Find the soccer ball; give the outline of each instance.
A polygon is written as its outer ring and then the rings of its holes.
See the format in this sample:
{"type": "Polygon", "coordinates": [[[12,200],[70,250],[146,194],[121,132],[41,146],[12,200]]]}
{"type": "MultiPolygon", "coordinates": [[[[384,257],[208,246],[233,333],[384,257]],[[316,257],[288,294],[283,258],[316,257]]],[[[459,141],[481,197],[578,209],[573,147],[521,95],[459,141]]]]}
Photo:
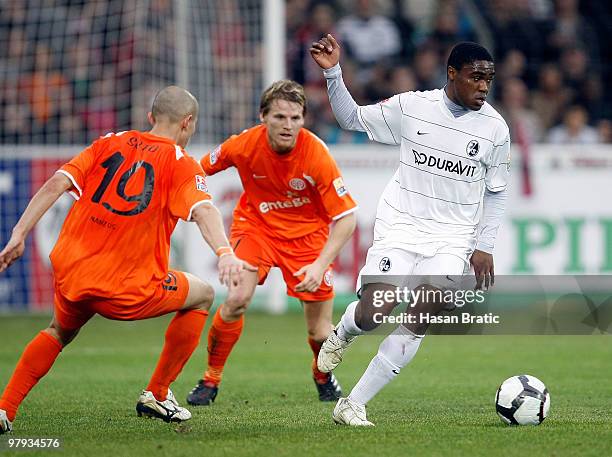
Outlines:
{"type": "Polygon", "coordinates": [[[520,375],[509,378],[502,383],[497,391],[496,398],[496,410],[502,421],[509,425],[538,425],[543,422],[547,415],[550,407],[550,395],[544,383],[534,376],[526,375],[520,375]]]}

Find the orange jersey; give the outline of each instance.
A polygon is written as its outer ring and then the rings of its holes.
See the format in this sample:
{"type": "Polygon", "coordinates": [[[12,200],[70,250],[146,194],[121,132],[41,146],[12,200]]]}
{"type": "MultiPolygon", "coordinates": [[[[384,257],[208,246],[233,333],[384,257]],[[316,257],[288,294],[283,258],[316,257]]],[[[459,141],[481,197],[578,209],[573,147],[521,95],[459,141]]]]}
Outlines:
{"type": "Polygon", "coordinates": [[[203,202],[210,202],[202,169],[184,150],[169,139],[138,131],[129,131],[103,136],[58,170],[72,181],[73,186],[70,192],[77,200],[67,216],[56,244],[50,256],[54,271],[56,284],[63,296],[72,301],[101,297],[121,303],[133,303],[150,297],[168,272],[170,237],[179,218],[189,220],[194,207],[203,202]]]}
{"type": "Polygon", "coordinates": [[[258,125],[231,137],[202,159],[201,164],[205,172],[211,175],[232,166],[237,167],[244,190],[234,211],[232,233],[254,227],[263,231],[269,236],[282,239],[292,239],[304,236],[322,229],[328,230],[329,223],[355,210],[356,204],[348,192],[336,163],[323,142],[307,129],[301,128],[293,151],[282,155],[273,151],[269,145],[266,125],[258,125]]]}

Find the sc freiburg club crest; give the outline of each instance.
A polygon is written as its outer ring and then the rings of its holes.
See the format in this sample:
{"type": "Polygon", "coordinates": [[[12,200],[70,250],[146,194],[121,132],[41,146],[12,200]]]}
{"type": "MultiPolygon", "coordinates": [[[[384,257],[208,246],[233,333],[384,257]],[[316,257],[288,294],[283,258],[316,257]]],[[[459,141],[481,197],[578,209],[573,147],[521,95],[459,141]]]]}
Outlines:
{"type": "Polygon", "coordinates": [[[468,144],[466,150],[467,153],[469,157],[473,157],[477,155],[479,151],[479,144],[477,140],[471,140],[468,144]]]}
{"type": "Polygon", "coordinates": [[[387,257],[383,257],[380,262],[379,264],[379,268],[381,272],[388,272],[391,268],[391,260],[387,257]]]}

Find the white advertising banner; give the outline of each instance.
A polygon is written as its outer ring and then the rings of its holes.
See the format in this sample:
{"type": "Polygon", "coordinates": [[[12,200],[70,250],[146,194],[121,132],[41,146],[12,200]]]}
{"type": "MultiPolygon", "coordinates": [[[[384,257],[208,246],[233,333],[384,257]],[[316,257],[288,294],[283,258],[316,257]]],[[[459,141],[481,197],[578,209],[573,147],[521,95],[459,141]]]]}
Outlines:
{"type": "MultiPolygon", "coordinates": [[[[539,146],[532,149],[531,163],[529,171],[532,191],[528,196],[523,193],[525,176],[518,160],[513,157],[512,166],[513,171],[505,220],[499,233],[494,255],[497,274],[527,274],[548,275],[571,274],[601,274],[612,273],[612,147],[563,147],[539,146]]],[[[338,292],[349,292],[353,290],[355,276],[362,264],[371,241],[377,203],[384,187],[393,174],[398,162],[398,152],[394,147],[376,146],[344,146],[331,148],[342,171],[348,188],[359,205],[357,230],[353,238],[344,248],[335,266],[335,287],[338,292]]],[[[185,268],[215,283],[215,259],[204,245],[195,227],[181,227],[174,246],[181,249],[185,268]]],[[[241,185],[235,170],[229,170],[208,178],[208,185],[217,205],[223,213],[228,227],[231,223],[231,211],[241,191],[241,185]]],[[[269,281],[281,294],[285,286],[269,281]]]]}
{"type": "MultiPolygon", "coordinates": [[[[524,172],[515,149],[512,161],[512,177],[505,220],[499,233],[494,256],[497,274],[547,275],[612,274],[612,146],[556,146],[538,145],[531,149],[530,174],[532,193],[524,194],[524,172]]],[[[398,149],[393,147],[370,145],[332,146],[332,151],[343,173],[346,185],[359,205],[357,229],[335,263],[335,286],[338,293],[352,293],[356,276],[365,259],[365,254],[371,242],[377,204],[382,191],[398,164],[398,149]]],[[[47,257],[72,200],[66,196],[39,223],[29,242],[28,253],[21,262],[0,277],[0,307],[7,304],[12,307],[28,306],[34,309],[47,309],[52,300],[52,278],[47,257]]],[[[65,161],[80,149],[73,147],[41,147],[0,148],[0,224],[6,241],[12,228],[33,192],[65,161]]],[[[216,276],[216,259],[193,224],[179,223],[172,245],[173,266],[187,270],[211,282],[223,294],[216,276]]],[[[228,231],[232,221],[232,210],[243,189],[235,170],[228,170],[208,178],[208,185],[217,206],[223,213],[228,231]]],[[[285,287],[278,271],[273,270],[265,286],[258,288],[258,296],[263,296],[267,309],[282,311],[285,305],[285,287]]],[[[205,153],[209,147],[194,144],[190,149],[196,157],[205,153]]]]}

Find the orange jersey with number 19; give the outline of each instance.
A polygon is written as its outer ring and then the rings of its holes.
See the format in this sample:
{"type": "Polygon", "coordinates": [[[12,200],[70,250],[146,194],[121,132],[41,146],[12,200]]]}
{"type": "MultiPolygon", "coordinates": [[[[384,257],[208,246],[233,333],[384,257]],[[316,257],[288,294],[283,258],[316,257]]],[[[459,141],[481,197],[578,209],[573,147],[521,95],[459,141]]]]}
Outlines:
{"type": "Polygon", "coordinates": [[[169,139],[138,131],[128,131],[115,134],[111,133],[99,139],[58,170],[69,178],[73,185],[70,192],[77,200],[67,216],[56,244],[50,256],[54,270],[56,286],[64,297],[73,301],[78,301],[102,297],[115,302],[128,304],[142,301],[153,294],[156,288],[167,274],[171,235],[179,218],[190,220],[193,209],[199,204],[210,202],[211,198],[207,191],[203,172],[199,164],[180,147],[169,139]]]}
{"type": "Polygon", "coordinates": [[[272,150],[269,144],[265,125],[258,125],[228,139],[213,151],[202,158],[201,164],[206,174],[213,174],[232,166],[236,167],[240,175],[244,191],[234,211],[232,233],[242,230],[257,229],[274,238],[289,240],[305,236],[320,230],[327,231],[330,222],[356,210],[356,204],[348,192],[336,163],[323,142],[311,132],[303,128],[299,132],[295,147],[287,154],[279,154],[272,150]]]}

